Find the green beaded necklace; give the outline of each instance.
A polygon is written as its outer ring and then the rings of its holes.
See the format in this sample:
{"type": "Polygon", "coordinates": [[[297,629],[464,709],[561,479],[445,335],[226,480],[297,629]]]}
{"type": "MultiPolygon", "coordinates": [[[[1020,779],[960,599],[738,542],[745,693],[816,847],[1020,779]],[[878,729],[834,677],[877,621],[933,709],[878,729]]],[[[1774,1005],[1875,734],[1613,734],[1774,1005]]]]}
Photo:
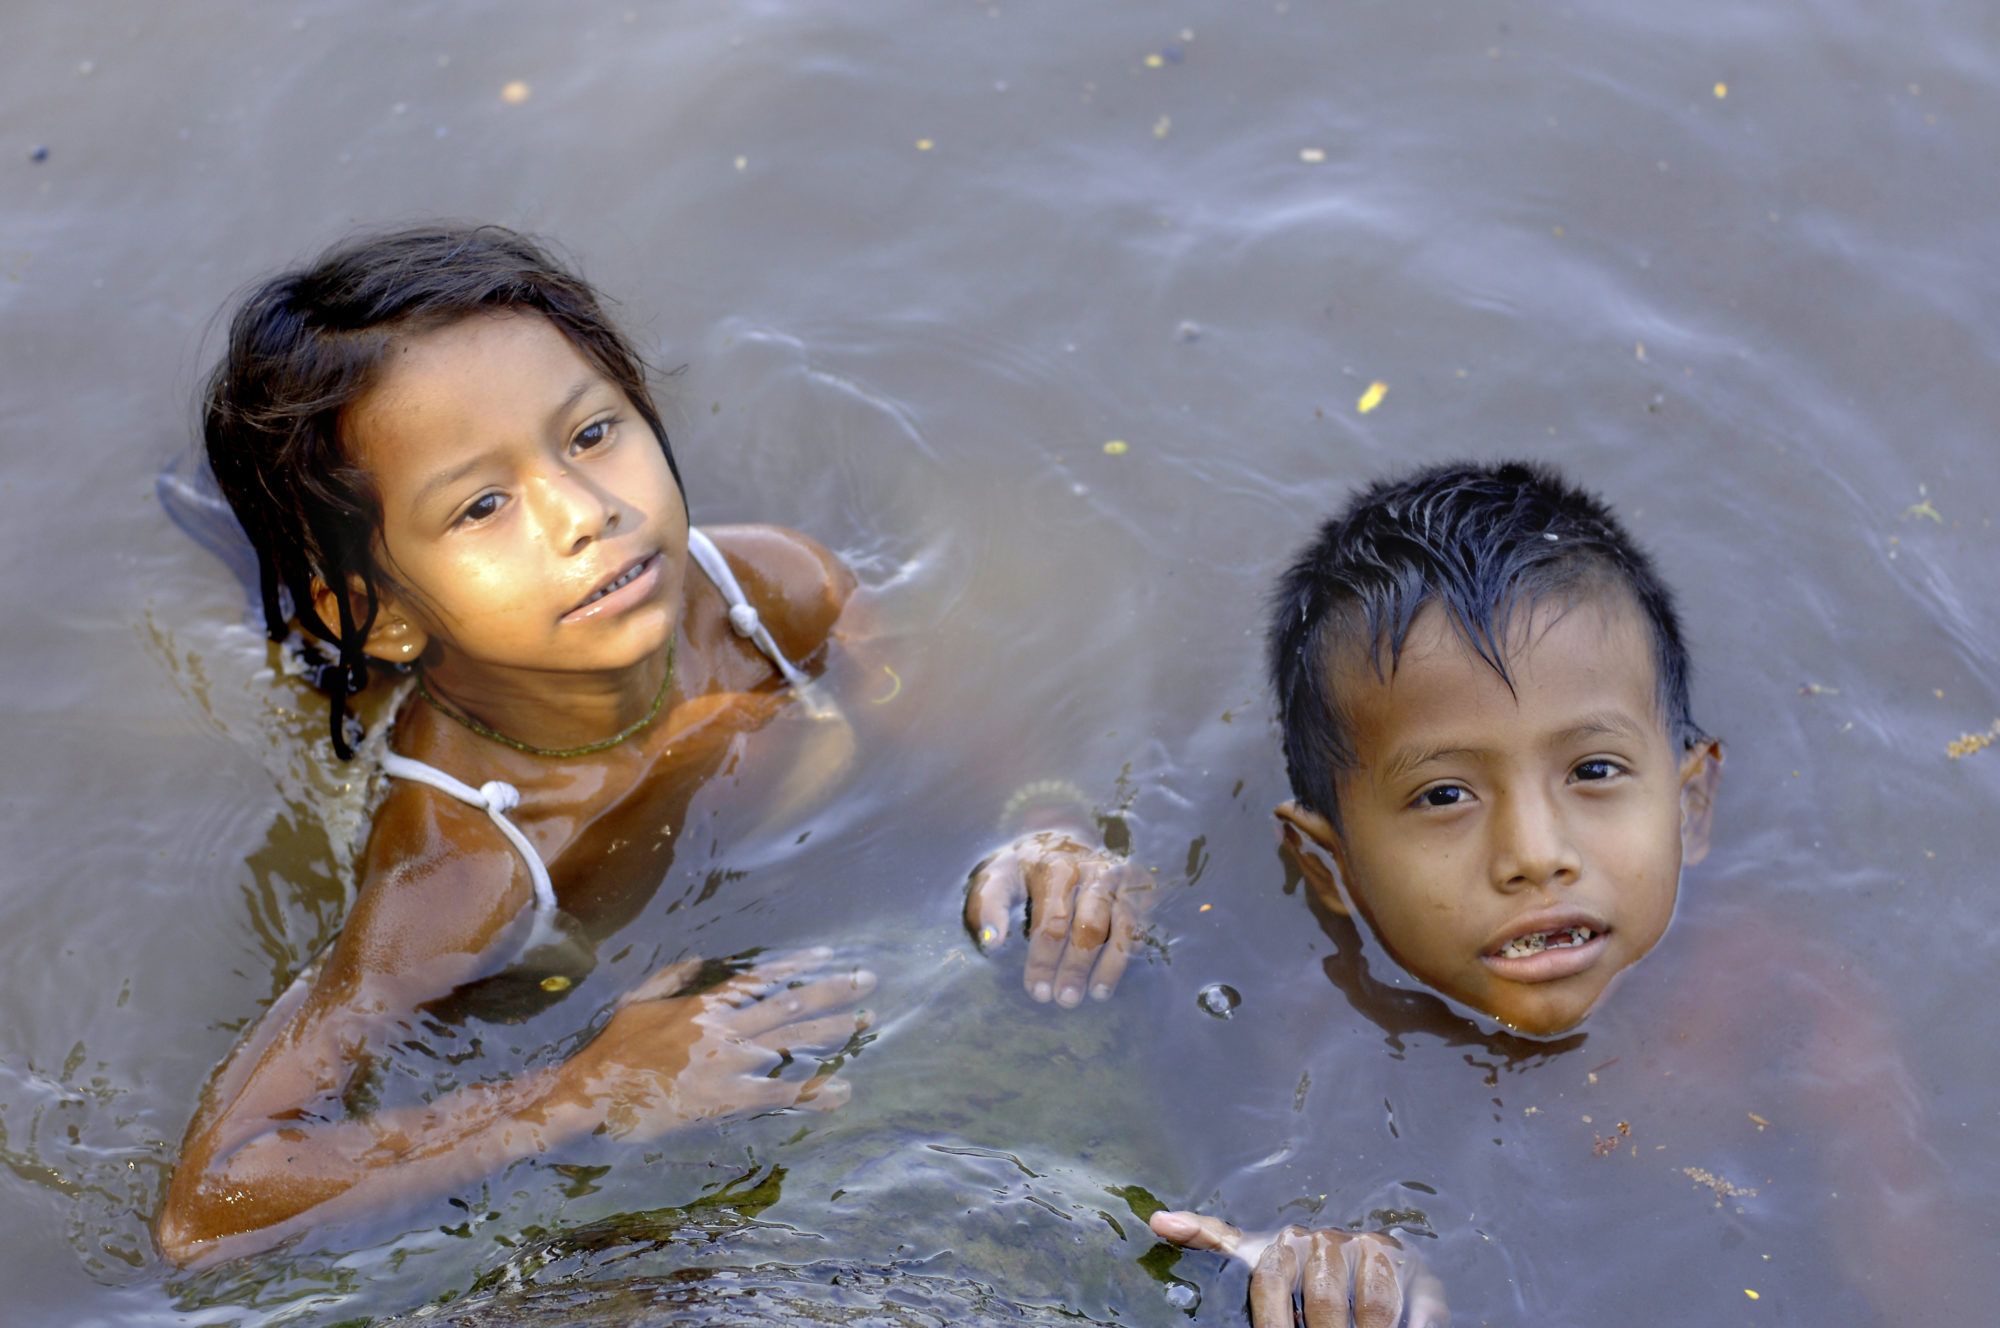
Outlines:
{"type": "Polygon", "coordinates": [[[509,737],[446,704],[428,689],[421,668],[417,672],[417,689],[421,698],[438,711],[476,734],[528,754],[552,758],[570,758],[603,752],[619,745],[648,727],[658,715],[668,694],[674,675],[674,644],[670,641],[665,673],[658,692],[646,714],[617,734],[599,741],[569,748],[543,748],[509,737]]]}

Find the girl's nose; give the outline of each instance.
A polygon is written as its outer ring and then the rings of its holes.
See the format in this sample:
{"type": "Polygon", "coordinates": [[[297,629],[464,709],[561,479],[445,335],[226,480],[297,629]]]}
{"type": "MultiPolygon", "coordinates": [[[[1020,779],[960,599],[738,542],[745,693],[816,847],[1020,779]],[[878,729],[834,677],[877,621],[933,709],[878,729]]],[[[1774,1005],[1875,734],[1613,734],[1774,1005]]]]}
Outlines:
{"type": "Polygon", "coordinates": [[[1538,790],[1504,797],[1495,820],[1492,853],[1492,877],[1495,887],[1506,892],[1572,884],[1580,873],[1581,859],[1574,840],[1554,800],[1538,790]]]}
{"type": "Polygon", "coordinates": [[[620,523],[622,508],[616,498],[574,468],[562,467],[546,478],[543,485],[549,505],[548,519],[552,545],[569,554],[579,553],[595,540],[611,533],[620,523]]]}

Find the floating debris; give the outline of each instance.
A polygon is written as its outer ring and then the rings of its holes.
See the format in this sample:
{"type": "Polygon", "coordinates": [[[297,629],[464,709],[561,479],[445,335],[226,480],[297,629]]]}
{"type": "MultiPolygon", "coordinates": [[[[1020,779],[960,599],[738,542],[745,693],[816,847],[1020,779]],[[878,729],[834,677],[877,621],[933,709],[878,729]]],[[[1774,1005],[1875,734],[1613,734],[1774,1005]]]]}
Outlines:
{"type": "Polygon", "coordinates": [[[1386,383],[1378,380],[1370,383],[1357,402],[1357,411],[1362,414],[1370,413],[1380,405],[1389,390],[1386,383]]]}
{"type": "Polygon", "coordinates": [[[1814,697],[1825,695],[1840,695],[1838,689],[1811,682],[1800,684],[1798,691],[1799,696],[1814,697]]]}
{"type": "Polygon", "coordinates": [[[1213,983],[1201,989],[1197,996],[1197,1005],[1205,1012],[1222,1019],[1229,1019],[1241,1003],[1240,993],[1228,984],[1213,983]]]}
{"type": "Polygon", "coordinates": [[[520,80],[513,80],[504,85],[500,95],[504,103],[511,105],[520,105],[529,100],[532,94],[531,86],[527,82],[520,80]]]}
{"type": "Polygon", "coordinates": [[[1144,58],[1144,63],[1147,68],[1157,69],[1162,67],[1165,63],[1163,55],[1156,53],[1149,53],[1144,58]]]}
{"type": "Polygon", "coordinates": [[[882,665],[883,671],[887,674],[893,685],[886,694],[878,698],[873,699],[873,704],[885,704],[895,698],[899,694],[903,684],[898,674],[890,666],[882,665]]]}
{"type": "Polygon", "coordinates": [[[1745,1296],[1753,1300],[1760,1299],[1759,1293],[1753,1289],[1745,1288],[1745,1296]]]}
{"type": "Polygon", "coordinates": [[[49,157],[49,149],[44,145],[38,145],[31,149],[29,156],[32,163],[42,163],[47,161],[49,157]]]}
{"type": "Polygon", "coordinates": [[[1201,335],[1201,327],[1192,320],[1184,320],[1176,327],[1176,340],[1184,344],[1198,341],[1201,335]]]}
{"type": "Polygon", "coordinates": [[[1987,731],[1975,733],[1967,733],[1947,744],[1947,752],[1950,758],[1956,760],[1982,750],[2000,740],[2000,718],[1996,718],[1994,723],[1987,731]]]}
{"type": "Polygon", "coordinates": [[[740,172],[747,170],[748,162],[747,156],[738,155],[733,160],[734,169],[740,172]]]}
{"type": "Polygon", "coordinates": [[[1718,81],[1713,87],[1713,94],[1716,99],[1725,99],[1728,94],[1728,88],[1725,82],[1718,81]]]}
{"type": "Polygon", "coordinates": [[[1106,442],[1102,449],[1106,455],[1115,456],[1125,455],[1129,450],[1129,445],[1126,441],[1114,439],[1106,442]]]}
{"type": "Polygon", "coordinates": [[[1167,138],[1171,130],[1171,118],[1163,113],[1156,121],[1152,127],[1153,136],[1157,139],[1163,140],[1167,138]]]}
{"type": "Polygon", "coordinates": [[[572,984],[572,980],[564,975],[557,974],[546,977],[540,981],[539,987],[546,992],[557,993],[567,990],[572,984]]]}
{"type": "Polygon", "coordinates": [[[1772,1123],[1770,1121],[1754,1112],[1747,1113],[1749,1119],[1756,1124],[1760,1133],[1772,1123]]]}
{"type": "Polygon", "coordinates": [[[1309,164],[1320,164],[1326,160],[1326,154],[1324,149],[1316,147],[1306,147],[1299,150],[1299,159],[1303,162],[1309,164]]]}
{"type": "Polygon", "coordinates": [[[1915,517],[1926,517],[1939,525],[1943,525],[1943,518],[1928,498],[1924,497],[1920,502],[1905,509],[1901,515],[1906,520],[1915,517]]]}
{"type": "Polygon", "coordinates": [[[920,138],[915,141],[915,146],[918,151],[931,151],[935,145],[934,141],[928,138],[920,138]]]}
{"type": "Polygon", "coordinates": [[[1687,1167],[1680,1170],[1698,1185],[1709,1187],[1718,1199],[1743,1197],[1754,1198],[1759,1193],[1755,1189],[1737,1186],[1723,1178],[1700,1167],[1687,1167]]]}

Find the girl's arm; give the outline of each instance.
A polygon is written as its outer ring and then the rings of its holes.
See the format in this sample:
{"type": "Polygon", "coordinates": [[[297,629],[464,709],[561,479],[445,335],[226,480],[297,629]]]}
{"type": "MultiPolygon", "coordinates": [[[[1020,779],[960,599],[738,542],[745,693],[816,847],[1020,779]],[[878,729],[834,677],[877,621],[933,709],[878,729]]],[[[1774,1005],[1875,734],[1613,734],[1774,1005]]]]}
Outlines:
{"type": "Polygon", "coordinates": [[[859,1024],[847,1009],[874,982],[870,974],[828,974],[826,951],[765,963],[697,996],[677,994],[698,964],[673,965],[625,997],[595,1038],[563,1064],[448,1092],[426,1103],[372,1112],[348,1107],[350,1085],[419,1008],[483,971],[481,956],[510,934],[530,893],[525,870],[495,831],[426,793],[399,789],[384,808],[369,846],[372,866],[384,840],[428,839],[435,849],[374,872],[326,963],[270,1009],[219,1071],[191,1125],[157,1226],[162,1251],[179,1263],[252,1253],[311,1225],[438,1194],[588,1132],[645,1137],[703,1118],[796,1104],[837,1105],[846,1086],[821,1076],[802,1081],[764,1077],[788,1053],[828,1049],[845,1043],[859,1024]]]}

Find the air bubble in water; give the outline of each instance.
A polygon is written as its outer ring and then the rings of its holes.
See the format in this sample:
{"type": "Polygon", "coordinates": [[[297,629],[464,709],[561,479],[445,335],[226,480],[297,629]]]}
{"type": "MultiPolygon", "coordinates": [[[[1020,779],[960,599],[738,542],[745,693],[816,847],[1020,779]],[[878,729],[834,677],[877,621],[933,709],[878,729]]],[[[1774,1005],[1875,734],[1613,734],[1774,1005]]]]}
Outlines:
{"type": "Polygon", "coordinates": [[[1164,1290],[1165,1297],[1170,1305],[1191,1316],[1198,1309],[1201,1298],[1199,1290],[1193,1284],[1182,1281],[1169,1281],[1164,1290]]]}
{"type": "Polygon", "coordinates": [[[1212,983],[1200,990],[1197,997],[1199,1007],[1213,1016],[1225,1019],[1231,1017],[1241,1002],[1240,993],[1231,986],[1220,983],[1212,983]]]}

